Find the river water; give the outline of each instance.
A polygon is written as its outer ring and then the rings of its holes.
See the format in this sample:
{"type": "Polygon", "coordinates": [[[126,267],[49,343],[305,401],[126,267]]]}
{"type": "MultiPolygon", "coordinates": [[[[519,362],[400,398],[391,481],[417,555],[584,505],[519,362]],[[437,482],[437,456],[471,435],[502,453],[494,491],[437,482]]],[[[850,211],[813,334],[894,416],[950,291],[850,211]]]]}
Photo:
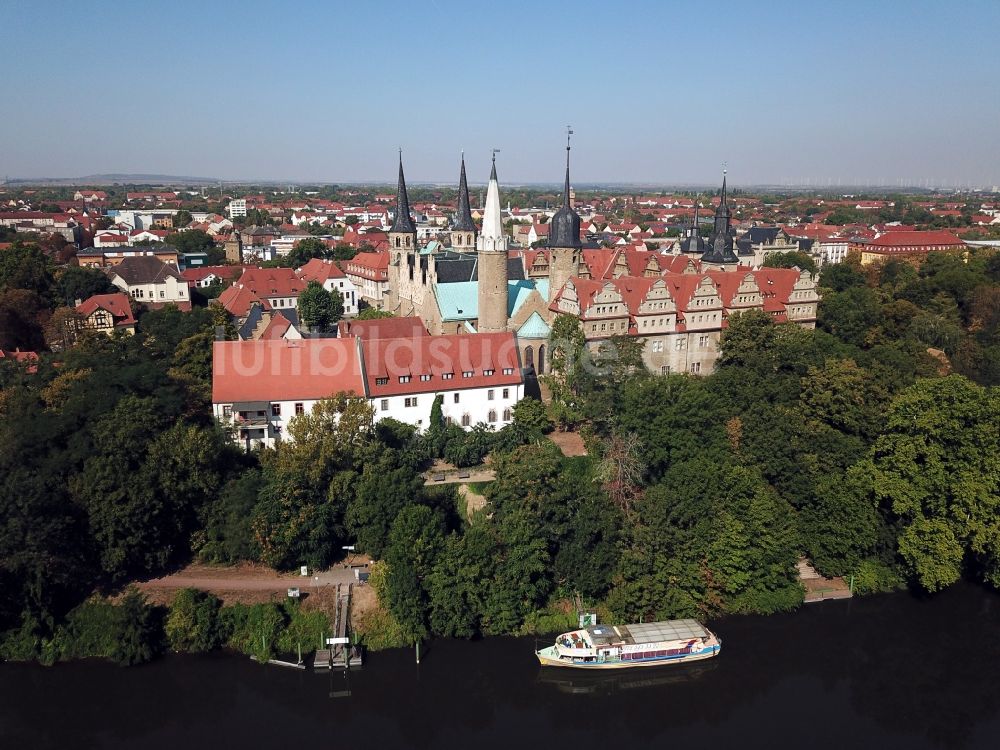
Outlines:
{"type": "Polygon", "coordinates": [[[419,667],[411,649],[371,654],[363,670],[349,673],[308,673],[258,665],[238,656],[170,657],[139,668],[119,668],[105,663],[81,662],[46,668],[33,665],[0,664],[0,748],[132,748],[177,750],[272,747],[389,748],[558,748],[615,750],[625,748],[1000,748],[1000,595],[966,583],[921,600],[906,594],[808,605],[794,613],[769,617],[733,617],[709,623],[725,640],[721,656],[705,664],[618,673],[606,677],[538,667],[532,655],[533,639],[496,638],[475,642],[437,642],[424,649],[419,667]]]}

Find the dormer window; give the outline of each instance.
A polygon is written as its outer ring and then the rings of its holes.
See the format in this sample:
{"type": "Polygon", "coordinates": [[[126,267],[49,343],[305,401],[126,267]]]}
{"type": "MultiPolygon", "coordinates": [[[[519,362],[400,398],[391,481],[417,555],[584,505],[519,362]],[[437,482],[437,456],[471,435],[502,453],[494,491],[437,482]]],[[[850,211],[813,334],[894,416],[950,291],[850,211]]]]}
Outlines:
{"type": "Polygon", "coordinates": [[[403,384],[408,383],[410,382],[411,376],[407,375],[403,375],[405,376],[399,376],[399,383],[403,384]]]}
{"type": "Polygon", "coordinates": [[[472,378],[474,375],[474,371],[463,371],[462,374],[463,378],[472,378]]]}
{"type": "Polygon", "coordinates": [[[376,385],[381,386],[388,385],[389,379],[388,377],[383,377],[381,378],[376,378],[376,385]]]}
{"type": "Polygon", "coordinates": [[[423,382],[427,382],[431,380],[432,376],[429,374],[421,374],[419,379],[423,382]]]}
{"type": "Polygon", "coordinates": [[[494,375],[495,371],[496,370],[490,369],[488,369],[483,371],[483,375],[486,376],[490,376],[494,375]]]}

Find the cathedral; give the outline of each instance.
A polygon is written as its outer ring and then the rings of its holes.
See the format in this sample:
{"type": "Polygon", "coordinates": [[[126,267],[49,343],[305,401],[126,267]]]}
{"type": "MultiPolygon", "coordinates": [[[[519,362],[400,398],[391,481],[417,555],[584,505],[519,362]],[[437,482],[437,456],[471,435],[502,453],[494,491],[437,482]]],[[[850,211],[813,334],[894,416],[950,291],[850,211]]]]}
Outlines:
{"type": "Polygon", "coordinates": [[[536,249],[511,248],[503,227],[499,186],[494,156],[479,230],[471,215],[464,157],[461,164],[457,212],[450,227],[450,248],[435,240],[421,248],[417,241],[417,229],[410,212],[402,162],[400,157],[395,217],[389,232],[388,292],[382,307],[399,316],[419,316],[431,334],[514,332],[524,367],[543,375],[549,368],[548,338],[555,316],[562,313],[578,317],[589,345],[596,348],[614,336],[636,336],[643,340],[643,361],[652,372],[710,373],[718,356],[718,345],[729,315],[751,309],[763,310],[778,322],[791,321],[808,328],[814,328],[819,297],[815,277],[798,269],[753,268],[739,255],[724,178],[710,238],[703,240],[697,236],[697,222],[686,243],[688,252],[676,255],[632,248],[585,247],[581,237],[581,220],[571,204],[570,148],[568,143],[562,205],[551,218],[546,248],[536,249]]]}
{"type": "Polygon", "coordinates": [[[494,155],[482,215],[482,226],[478,231],[472,218],[464,158],[460,170],[458,209],[450,230],[451,249],[434,242],[422,248],[417,245],[415,225],[410,214],[403,167],[400,160],[395,219],[389,231],[389,292],[384,308],[400,316],[420,316],[431,334],[515,332],[524,365],[543,375],[548,369],[548,337],[555,314],[552,309],[554,296],[578,269],[580,249],[580,219],[570,206],[569,149],[567,145],[567,165],[562,207],[553,215],[549,238],[550,268],[546,278],[527,277],[520,252],[511,252],[503,226],[499,186],[494,155]]]}

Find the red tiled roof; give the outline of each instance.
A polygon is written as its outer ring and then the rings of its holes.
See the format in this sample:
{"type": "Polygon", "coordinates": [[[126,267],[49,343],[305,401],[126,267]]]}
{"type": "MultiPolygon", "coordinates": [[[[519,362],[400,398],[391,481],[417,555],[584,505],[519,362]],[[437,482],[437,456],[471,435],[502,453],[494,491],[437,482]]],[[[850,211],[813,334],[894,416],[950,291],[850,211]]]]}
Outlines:
{"type": "Polygon", "coordinates": [[[265,310],[271,309],[270,303],[261,299],[249,289],[237,285],[233,285],[224,290],[218,297],[218,303],[222,305],[230,315],[241,318],[247,315],[253,303],[260,303],[265,310]]]}
{"type": "Polygon", "coordinates": [[[98,309],[102,309],[110,313],[114,321],[115,326],[127,326],[134,325],[136,321],[132,313],[129,296],[123,292],[110,294],[93,295],[76,307],[76,312],[82,316],[88,317],[98,309]]]}
{"type": "Polygon", "coordinates": [[[517,346],[513,332],[491,334],[430,336],[413,338],[375,339],[363,343],[366,382],[369,395],[374,398],[387,396],[474,388],[511,386],[523,383],[517,346]],[[446,379],[442,376],[450,372],[454,376],[446,379]],[[462,376],[466,372],[474,373],[469,377],[462,376]],[[492,369],[493,375],[483,374],[492,369]],[[503,374],[506,368],[511,374],[503,374]]]}
{"type": "Polygon", "coordinates": [[[872,249],[910,247],[918,248],[930,246],[947,247],[960,247],[965,245],[959,237],[948,231],[934,230],[936,231],[896,231],[883,233],[868,242],[868,247],[872,249]]]}
{"type": "Polygon", "coordinates": [[[307,282],[299,278],[291,268],[254,268],[247,268],[234,285],[248,289],[261,298],[280,297],[296,297],[307,287],[307,282]]]}
{"type": "Polygon", "coordinates": [[[263,340],[248,341],[216,341],[213,345],[213,376],[212,397],[214,403],[232,403],[249,401],[312,400],[327,398],[343,391],[362,397],[365,393],[357,342],[353,339],[263,340]]]}
{"type": "Polygon", "coordinates": [[[287,332],[292,327],[291,322],[279,312],[272,315],[268,324],[262,332],[259,338],[267,340],[282,339],[287,332]]]}
{"type": "Polygon", "coordinates": [[[312,258],[305,265],[298,269],[297,273],[300,278],[307,282],[312,281],[316,281],[322,284],[330,278],[344,278],[346,274],[331,260],[327,260],[319,258],[312,258]]]}
{"type": "Polygon", "coordinates": [[[412,317],[398,317],[367,320],[343,320],[338,323],[338,335],[343,338],[355,337],[367,340],[429,336],[421,317],[414,316],[412,317]]]}

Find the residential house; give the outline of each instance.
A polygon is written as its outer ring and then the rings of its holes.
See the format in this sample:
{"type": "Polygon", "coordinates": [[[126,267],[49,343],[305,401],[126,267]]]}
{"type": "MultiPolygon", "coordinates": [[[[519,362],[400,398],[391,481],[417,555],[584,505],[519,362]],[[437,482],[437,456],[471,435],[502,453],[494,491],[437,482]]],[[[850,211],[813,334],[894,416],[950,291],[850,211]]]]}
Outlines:
{"type": "Polygon", "coordinates": [[[337,291],[343,300],[343,312],[345,316],[355,316],[358,311],[358,294],[354,283],[334,261],[325,259],[313,258],[295,272],[305,282],[317,281],[329,292],[337,291]]]}
{"type": "Polygon", "coordinates": [[[119,330],[134,334],[136,321],[132,311],[129,294],[120,293],[94,295],[83,301],[77,303],[75,309],[80,318],[80,325],[83,330],[89,330],[101,332],[109,335],[119,330]]]}
{"type": "Polygon", "coordinates": [[[191,310],[191,303],[187,285],[176,266],[164,263],[155,257],[146,255],[134,257],[127,257],[107,270],[111,282],[139,302],[155,307],[170,303],[184,310],[191,310]]]}

